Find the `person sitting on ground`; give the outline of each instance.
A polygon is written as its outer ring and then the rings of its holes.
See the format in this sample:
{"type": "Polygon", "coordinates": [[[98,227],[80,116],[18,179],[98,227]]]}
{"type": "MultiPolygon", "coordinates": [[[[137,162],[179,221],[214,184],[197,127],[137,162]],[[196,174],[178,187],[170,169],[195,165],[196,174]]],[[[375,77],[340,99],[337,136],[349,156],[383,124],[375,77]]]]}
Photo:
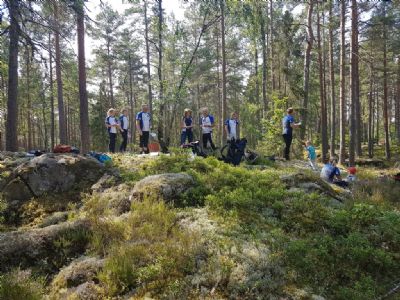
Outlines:
{"type": "Polygon", "coordinates": [[[235,111],[231,114],[231,118],[226,120],[224,124],[225,130],[227,137],[228,142],[232,141],[233,140],[237,140],[238,138],[238,128],[239,124],[238,115],[235,111]]]}
{"type": "Polygon", "coordinates": [[[115,148],[117,132],[119,129],[121,132],[121,128],[117,118],[115,117],[116,113],[116,109],[110,108],[107,113],[107,116],[105,120],[105,125],[107,128],[109,135],[109,150],[111,153],[115,153],[115,148]]]}
{"type": "Polygon", "coordinates": [[[282,134],[285,144],[285,151],[284,155],[286,160],[290,160],[290,149],[292,142],[293,136],[292,131],[293,133],[293,128],[297,128],[301,125],[300,121],[299,123],[295,123],[294,116],[293,118],[294,109],[290,107],[290,108],[287,109],[287,114],[282,120],[283,131],[282,134]]]}
{"type": "Polygon", "coordinates": [[[187,109],[184,110],[184,115],[181,122],[181,130],[182,128],[181,137],[181,146],[185,144],[187,139],[189,144],[193,142],[193,127],[192,110],[191,110],[187,108],[187,109]]]}
{"type": "Polygon", "coordinates": [[[136,116],[136,128],[138,132],[140,137],[140,141],[139,146],[141,150],[141,154],[145,153],[149,153],[148,145],[149,141],[150,132],[151,126],[151,116],[149,112],[149,107],[146,103],[142,105],[142,109],[136,116]]]}
{"type": "Polygon", "coordinates": [[[314,147],[312,146],[311,141],[307,140],[305,144],[305,147],[307,151],[307,156],[311,167],[314,171],[318,169],[316,162],[316,152],[314,147]]]}
{"type": "Polygon", "coordinates": [[[322,179],[330,183],[332,183],[342,187],[347,187],[348,183],[342,179],[339,168],[337,166],[337,159],[335,158],[330,159],[332,160],[327,159],[324,161],[324,165],[321,171],[320,175],[321,179],[322,179]]]}
{"type": "Polygon", "coordinates": [[[348,170],[349,175],[347,176],[346,180],[348,183],[352,183],[356,181],[356,171],[357,173],[356,167],[349,167],[348,170]]]}
{"type": "Polygon", "coordinates": [[[205,150],[208,146],[208,142],[209,142],[212,149],[216,151],[216,148],[212,140],[212,128],[215,126],[214,121],[214,116],[210,115],[207,107],[206,107],[202,109],[202,115],[200,119],[200,126],[202,130],[203,147],[205,150]]]}

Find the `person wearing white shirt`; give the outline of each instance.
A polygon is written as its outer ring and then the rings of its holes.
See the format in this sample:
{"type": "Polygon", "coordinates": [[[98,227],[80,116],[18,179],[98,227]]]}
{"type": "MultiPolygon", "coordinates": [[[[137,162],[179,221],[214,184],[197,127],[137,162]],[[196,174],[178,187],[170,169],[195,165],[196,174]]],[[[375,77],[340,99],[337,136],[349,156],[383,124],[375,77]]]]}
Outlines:
{"type": "Polygon", "coordinates": [[[115,116],[116,111],[112,108],[110,108],[107,113],[107,116],[105,120],[105,125],[107,128],[109,135],[109,150],[111,153],[115,153],[115,149],[116,137],[118,130],[122,130],[116,117],[115,116]]]}
{"type": "Polygon", "coordinates": [[[231,118],[226,120],[224,124],[228,142],[232,140],[234,140],[238,139],[238,128],[239,124],[238,115],[235,111],[231,114],[231,118]]]}
{"type": "Polygon", "coordinates": [[[140,137],[140,143],[139,145],[141,149],[141,153],[149,153],[148,146],[149,139],[151,126],[151,116],[149,112],[149,107],[147,104],[143,104],[145,105],[142,105],[142,111],[137,114],[136,117],[136,127],[140,137]]]}
{"type": "Polygon", "coordinates": [[[212,149],[215,150],[216,148],[212,140],[212,129],[215,125],[213,116],[209,114],[208,108],[203,108],[202,111],[202,115],[200,119],[200,125],[202,129],[203,147],[203,148],[207,148],[208,142],[209,142],[212,149]]]}
{"type": "Polygon", "coordinates": [[[120,147],[120,152],[125,152],[127,147],[128,139],[128,135],[129,123],[128,110],[123,108],[121,116],[119,118],[120,125],[122,130],[121,133],[122,137],[122,141],[120,147]]]}

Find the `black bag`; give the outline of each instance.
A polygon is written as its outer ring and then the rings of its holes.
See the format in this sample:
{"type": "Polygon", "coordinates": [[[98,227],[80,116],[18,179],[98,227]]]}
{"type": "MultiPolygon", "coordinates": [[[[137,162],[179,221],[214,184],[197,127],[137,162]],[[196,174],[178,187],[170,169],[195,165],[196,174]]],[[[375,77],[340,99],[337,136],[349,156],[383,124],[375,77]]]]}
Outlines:
{"type": "Polygon", "coordinates": [[[183,148],[188,149],[188,148],[192,149],[193,154],[203,157],[207,157],[207,155],[205,154],[200,146],[200,142],[199,141],[195,141],[187,144],[183,144],[182,147],[183,148]]]}
{"type": "Polygon", "coordinates": [[[245,150],[247,143],[247,139],[243,138],[244,139],[233,140],[231,141],[221,149],[221,156],[223,161],[227,163],[233,164],[235,166],[239,165],[242,159],[245,155],[245,150]]]}

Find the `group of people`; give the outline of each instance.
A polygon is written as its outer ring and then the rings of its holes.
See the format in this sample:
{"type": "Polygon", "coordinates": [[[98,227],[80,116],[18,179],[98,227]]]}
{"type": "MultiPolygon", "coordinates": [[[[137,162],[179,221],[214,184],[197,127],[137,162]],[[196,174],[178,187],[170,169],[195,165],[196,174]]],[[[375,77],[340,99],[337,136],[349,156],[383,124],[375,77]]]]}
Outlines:
{"type": "MultiPolygon", "coordinates": [[[[107,113],[105,124],[109,134],[109,151],[114,154],[116,150],[116,141],[117,133],[120,132],[122,137],[122,141],[119,150],[121,152],[125,152],[127,147],[129,126],[129,114],[127,109],[123,109],[121,115],[118,117],[116,116],[117,112],[114,108],[110,108],[107,113]]],[[[136,114],[136,129],[140,137],[139,140],[140,153],[149,153],[149,142],[152,118],[147,104],[143,104],[141,111],[136,114]]],[[[203,148],[208,148],[208,144],[214,150],[217,148],[213,142],[212,133],[215,126],[215,119],[209,112],[208,108],[206,107],[201,109],[201,116],[199,121],[199,125],[201,129],[202,136],[203,148]]],[[[194,136],[193,129],[195,125],[192,114],[192,110],[186,108],[180,122],[181,134],[181,138],[180,142],[181,146],[187,143],[192,143],[194,140],[194,136]]],[[[233,112],[230,118],[224,122],[224,129],[226,133],[228,141],[235,140],[238,138],[238,127],[240,123],[236,112],[233,112]]]]}

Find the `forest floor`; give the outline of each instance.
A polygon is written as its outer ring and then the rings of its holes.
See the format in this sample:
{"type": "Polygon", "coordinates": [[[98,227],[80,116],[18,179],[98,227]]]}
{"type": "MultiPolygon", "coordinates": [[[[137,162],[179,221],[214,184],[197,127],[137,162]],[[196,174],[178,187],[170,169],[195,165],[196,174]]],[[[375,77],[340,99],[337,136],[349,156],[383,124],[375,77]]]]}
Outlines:
{"type": "Polygon", "coordinates": [[[323,182],[316,172],[311,171],[306,161],[296,160],[289,162],[260,160],[254,165],[231,166],[213,158],[193,158],[188,154],[180,152],[155,157],[126,154],[112,154],[113,163],[101,166],[98,174],[91,161],[82,157],[71,159],[67,156],[46,157],[36,163],[4,158],[0,161],[3,179],[0,183],[3,199],[10,196],[4,192],[16,171],[25,182],[36,195],[23,203],[17,216],[10,214],[10,205],[17,201],[2,201],[0,244],[0,299],[165,299],[364,299],[398,299],[396,292],[390,293],[400,280],[400,183],[390,178],[400,169],[393,164],[377,167],[358,167],[358,180],[349,191],[323,182]],[[81,185],[80,189],[69,194],[50,187],[51,177],[39,186],[35,174],[50,171],[56,166],[52,159],[64,166],[56,171],[62,173],[66,182],[73,174],[81,185]],[[84,189],[83,177],[89,178],[92,173],[93,181],[84,189]],[[45,187],[52,191],[39,194],[45,187]],[[39,169],[45,163],[47,168],[39,169]]]}

